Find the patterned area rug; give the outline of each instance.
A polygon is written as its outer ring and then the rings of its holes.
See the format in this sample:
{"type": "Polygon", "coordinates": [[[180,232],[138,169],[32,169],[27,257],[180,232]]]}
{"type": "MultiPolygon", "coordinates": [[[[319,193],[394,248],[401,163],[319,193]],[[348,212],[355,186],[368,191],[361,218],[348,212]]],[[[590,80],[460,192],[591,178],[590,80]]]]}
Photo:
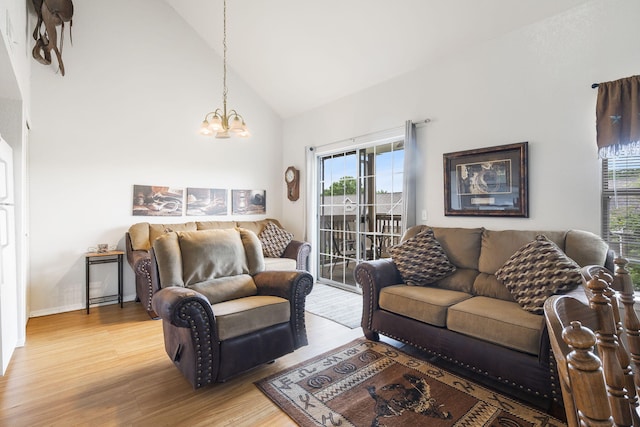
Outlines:
{"type": "Polygon", "coordinates": [[[468,426],[499,426],[504,427],[533,426],[566,426],[562,422],[546,414],[498,393],[456,376],[429,363],[410,356],[387,344],[369,341],[362,338],[281,372],[259,381],[255,384],[298,424],[302,426],[468,426]]]}
{"type": "Polygon", "coordinates": [[[362,313],[362,295],[320,283],[315,283],[312,292],[306,297],[305,309],[314,314],[328,319],[353,329],[360,326],[362,313]]]}

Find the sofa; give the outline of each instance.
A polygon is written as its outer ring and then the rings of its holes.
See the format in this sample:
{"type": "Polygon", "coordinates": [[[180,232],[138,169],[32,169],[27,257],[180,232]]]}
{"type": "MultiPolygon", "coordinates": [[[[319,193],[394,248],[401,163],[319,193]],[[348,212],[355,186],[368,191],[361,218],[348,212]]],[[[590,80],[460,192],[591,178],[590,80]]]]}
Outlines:
{"type": "Polygon", "coordinates": [[[152,319],[158,318],[151,305],[152,296],[157,291],[152,282],[150,263],[150,250],[154,241],[160,236],[170,231],[191,231],[217,229],[227,229],[239,227],[253,232],[260,237],[267,228],[271,233],[268,237],[275,236],[278,243],[274,245],[269,245],[270,253],[266,255],[264,261],[266,270],[308,270],[308,259],[311,247],[309,243],[296,240],[282,226],[278,220],[268,218],[263,220],[251,221],[193,221],[184,223],[162,224],[154,224],[143,222],[132,225],[125,234],[125,248],[127,260],[135,275],[136,289],[136,296],[152,319]],[[278,248],[285,248],[278,254],[278,248]]]}
{"type": "Polygon", "coordinates": [[[390,249],[391,258],[362,262],[356,267],[354,275],[363,292],[362,329],[368,339],[379,341],[380,334],[411,345],[471,373],[515,387],[552,405],[557,384],[552,378],[553,364],[543,310],[544,301],[552,294],[574,292],[583,284],[580,268],[589,265],[605,266],[613,271],[613,253],[599,236],[589,232],[577,230],[558,231],[494,230],[482,228],[451,228],[420,225],[408,229],[397,246],[390,249]],[[551,259],[549,253],[559,259],[551,259]]]}
{"type": "Polygon", "coordinates": [[[312,290],[313,278],[309,273],[301,271],[266,271],[262,245],[255,233],[241,228],[193,231],[167,232],[155,240],[151,252],[152,277],[158,290],[152,298],[152,308],[162,319],[165,349],[172,361],[195,389],[215,382],[222,382],[249,369],[274,360],[307,344],[305,324],[305,298],[312,290]]]}

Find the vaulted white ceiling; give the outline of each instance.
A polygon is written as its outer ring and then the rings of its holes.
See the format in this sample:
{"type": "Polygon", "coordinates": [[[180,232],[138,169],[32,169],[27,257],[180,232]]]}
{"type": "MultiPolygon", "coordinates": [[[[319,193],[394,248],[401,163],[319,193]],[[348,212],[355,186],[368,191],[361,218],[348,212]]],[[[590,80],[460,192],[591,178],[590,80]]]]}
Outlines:
{"type": "MultiPolygon", "coordinates": [[[[467,49],[511,31],[565,11],[588,0],[227,0],[227,25],[228,65],[285,119],[416,69],[460,49],[467,49]]],[[[222,57],[222,0],[165,0],[218,54],[222,57]]],[[[229,87],[230,99],[234,90],[229,87]]]]}

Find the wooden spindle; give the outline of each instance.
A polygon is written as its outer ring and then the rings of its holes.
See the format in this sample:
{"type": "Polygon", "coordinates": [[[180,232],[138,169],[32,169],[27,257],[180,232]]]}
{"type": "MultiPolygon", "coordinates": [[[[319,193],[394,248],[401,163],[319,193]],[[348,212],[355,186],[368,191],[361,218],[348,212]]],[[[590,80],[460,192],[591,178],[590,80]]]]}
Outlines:
{"type": "Polygon", "coordinates": [[[626,332],[626,336],[627,346],[631,361],[634,367],[633,373],[635,388],[635,399],[630,402],[635,421],[640,425],[640,418],[638,414],[639,401],[638,400],[638,390],[640,390],[640,322],[636,313],[634,305],[634,286],[630,275],[626,267],[629,262],[623,258],[616,258],[614,261],[616,268],[614,278],[615,286],[619,291],[619,298],[624,308],[624,328],[626,332]]]}
{"type": "Polygon", "coordinates": [[[597,317],[598,330],[596,332],[597,343],[603,366],[606,387],[613,418],[616,425],[628,426],[632,425],[632,420],[628,395],[625,386],[625,377],[618,356],[619,344],[610,299],[604,294],[609,285],[597,275],[588,281],[587,285],[592,294],[590,301],[590,306],[594,311],[597,317]]]}
{"type": "Polygon", "coordinates": [[[563,329],[562,338],[571,350],[567,356],[567,369],[571,384],[574,391],[573,395],[576,409],[581,426],[611,426],[613,422],[609,405],[607,401],[599,401],[593,398],[607,395],[601,362],[593,353],[593,348],[596,342],[596,338],[592,331],[582,326],[579,321],[572,321],[570,325],[563,329]]]}

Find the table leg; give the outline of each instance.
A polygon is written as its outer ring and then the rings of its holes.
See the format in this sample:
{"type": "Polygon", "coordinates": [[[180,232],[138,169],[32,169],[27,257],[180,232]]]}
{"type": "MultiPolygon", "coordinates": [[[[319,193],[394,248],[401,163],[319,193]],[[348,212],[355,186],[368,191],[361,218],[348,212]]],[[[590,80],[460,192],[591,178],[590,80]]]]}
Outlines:
{"type": "Polygon", "coordinates": [[[123,255],[118,255],[118,288],[119,302],[122,309],[123,307],[123,301],[124,297],[123,292],[123,255]]]}
{"type": "Polygon", "coordinates": [[[90,311],[89,304],[89,299],[90,279],[90,262],[89,258],[86,258],[86,312],[88,315],[90,311]]]}

